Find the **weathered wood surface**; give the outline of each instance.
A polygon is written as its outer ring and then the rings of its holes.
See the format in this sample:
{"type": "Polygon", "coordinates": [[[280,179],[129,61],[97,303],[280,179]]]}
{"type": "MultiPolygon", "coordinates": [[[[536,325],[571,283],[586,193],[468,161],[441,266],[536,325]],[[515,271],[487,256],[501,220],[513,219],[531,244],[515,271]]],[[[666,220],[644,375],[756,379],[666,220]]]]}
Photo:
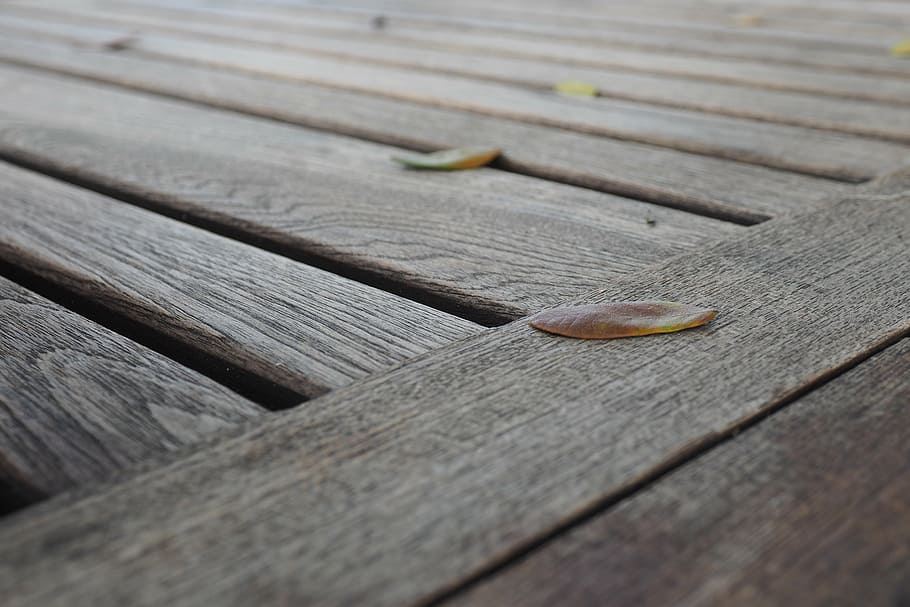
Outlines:
{"type": "MultiPolygon", "coordinates": [[[[117,55],[142,54],[298,82],[306,82],[447,108],[463,110],[583,133],[613,137],[800,172],[847,178],[888,143],[863,137],[796,126],[781,125],[606,98],[570,99],[555,93],[463,77],[419,72],[410,69],[360,63],[279,49],[268,49],[146,33],[117,55]]],[[[880,173],[905,163],[907,146],[891,144],[884,161],[872,169],[880,173]]],[[[14,60],[31,65],[46,65],[44,57],[30,53],[14,60]]],[[[74,40],[79,40],[79,25],[68,25],[74,40]]],[[[33,20],[37,29],[45,22],[33,20]]],[[[4,51],[2,57],[13,59],[4,51]]]]}
{"type": "Polygon", "coordinates": [[[910,295],[896,278],[910,271],[905,254],[910,208],[905,194],[843,201],[827,211],[762,224],[734,242],[724,242],[612,283],[607,289],[584,298],[584,302],[657,297],[715,306],[722,315],[710,326],[673,335],[601,342],[564,339],[536,332],[520,322],[441,349],[392,372],[337,391],[303,407],[273,417],[255,429],[92,496],[49,503],[0,525],[0,582],[16,606],[94,604],[248,605],[253,604],[406,605],[448,589],[588,510],[641,483],[756,416],[772,409],[910,330],[910,295]]]}
{"type": "Polygon", "coordinates": [[[251,5],[202,3],[197,0],[170,0],[152,3],[145,0],[127,0],[113,3],[105,0],[67,0],[66,5],[83,4],[88,1],[105,8],[133,5],[150,12],[175,8],[237,14],[253,18],[291,18],[297,24],[312,22],[328,27],[341,28],[357,22],[359,16],[381,13],[396,23],[419,24],[428,27],[488,29],[512,32],[539,32],[562,37],[584,36],[607,41],[616,34],[631,33],[710,42],[719,47],[728,42],[746,41],[755,51],[775,45],[797,50],[803,48],[817,49],[828,48],[842,53],[880,55],[888,40],[898,39],[905,34],[906,19],[896,14],[871,16],[865,7],[856,7],[849,15],[835,13],[823,7],[812,7],[813,19],[779,16],[756,5],[733,7],[718,13],[705,5],[681,8],[688,14],[685,19],[679,19],[680,2],[646,6],[640,4],[580,4],[562,3],[555,9],[552,2],[485,4],[477,0],[457,3],[406,1],[349,1],[340,3],[271,1],[251,5]],[[747,24],[737,22],[741,16],[760,17],[747,24]]]}
{"type": "MultiPolygon", "coordinates": [[[[254,9],[208,5],[204,7],[207,13],[228,13],[258,20],[272,29],[315,26],[342,30],[351,26],[368,27],[373,17],[380,13],[386,17],[384,30],[395,33],[399,27],[466,31],[475,30],[509,38],[546,39],[576,41],[609,49],[616,47],[635,48],[663,53],[679,53],[713,57],[758,60],[770,64],[799,65],[837,71],[904,76],[910,73],[910,65],[900,59],[889,56],[888,49],[897,39],[879,39],[877,44],[845,42],[829,36],[822,39],[795,36],[782,32],[761,33],[757,28],[735,27],[721,29],[662,27],[651,20],[639,24],[599,19],[589,14],[581,19],[537,13],[523,6],[518,16],[514,10],[496,16],[494,7],[476,4],[473,10],[465,10],[464,3],[435,3],[429,11],[426,3],[380,3],[369,1],[329,5],[313,3],[277,3],[260,4],[254,9]]],[[[164,4],[199,8],[199,3],[176,0],[164,4]]],[[[150,2],[134,3],[152,7],[150,2]]]]}
{"type": "MultiPolygon", "coordinates": [[[[906,142],[910,139],[910,111],[904,106],[835,98],[817,94],[757,89],[739,84],[709,82],[669,75],[638,74],[611,68],[556,65],[531,59],[499,57],[491,54],[429,48],[415,48],[413,43],[390,44],[373,42],[348,36],[343,39],[296,35],[293,40],[285,39],[284,47],[309,55],[313,54],[490,80],[496,82],[526,86],[550,91],[556,82],[567,80],[585,81],[595,85],[603,96],[779,123],[811,127],[906,142]]],[[[213,34],[240,45],[249,41],[275,46],[275,33],[246,24],[237,24],[229,28],[198,21],[178,20],[158,20],[150,31],[186,33],[198,38],[213,34]]],[[[92,13],[76,13],[96,24],[109,22],[109,10],[93,14],[101,20],[91,18],[92,13]]],[[[72,16],[45,16],[43,21],[71,27],[72,16]]],[[[32,23],[33,19],[14,16],[0,16],[0,24],[32,23]]],[[[910,101],[910,83],[903,81],[903,103],[910,101]]],[[[133,27],[144,22],[125,19],[118,21],[123,27],[133,27]]]]}
{"type": "MultiPolygon", "coordinates": [[[[600,286],[619,276],[744,229],[735,225],[635,201],[489,169],[444,173],[407,170],[389,160],[395,148],[99,86],[3,68],[0,73],[5,93],[0,99],[0,149],[4,154],[146,200],[184,218],[196,217],[307,260],[321,261],[331,268],[407,289],[410,294],[489,320],[516,317],[600,286]]],[[[430,323],[415,333],[416,343],[439,344],[430,323]]],[[[346,324],[364,325],[376,311],[368,305],[346,324]]]]}
{"type": "Polygon", "coordinates": [[[281,22],[281,29],[263,27],[255,12],[210,11],[200,7],[157,4],[153,7],[124,3],[102,4],[95,0],[68,3],[63,7],[30,2],[3,7],[5,15],[64,16],[72,22],[105,24],[109,27],[159,28],[255,41],[292,48],[312,44],[319,39],[342,41],[360,40],[397,47],[404,46],[418,52],[428,49],[454,49],[474,52],[486,58],[499,56],[532,59],[545,65],[599,67],[741,84],[762,88],[824,94],[844,98],[883,101],[900,104],[910,103],[910,82],[903,78],[812,69],[804,67],[674,53],[666,54],[619,47],[606,49],[572,41],[507,37],[467,29],[456,31],[442,28],[410,27],[405,23],[393,22],[379,30],[368,27],[365,19],[344,24],[329,23],[327,27],[319,27],[319,20],[307,28],[295,23],[293,29],[281,22]]]}
{"type": "Polygon", "coordinates": [[[378,290],[111,199],[7,165],[0,165],[0,207],[4,219],[0,227],[0,258],[5,261],[206,354],[305,396],[314,396],[479,330],[477,325],[378,290]]]}
{"type": "Polygon", "coordinates": [[[842,605],[893,606],[907,603],[910,566],[905,550],[910,537],[910,408],[910,339],[905,339],[739,436],[701,457],[600,516],[556,540],[452,604],[532,607],[557,605],[842,605]]]}
{"type": "MultiPolygon", "coordinates": [[[[428,150],[480,144],[498,145],[505,151],[500,163],[506,169],[625,195],[750,224],[830,198],[840,187],[826,180],[741,163],[535,125],[456,110],[430,107],[314,85],[271,81],[187,65],[176,68],[172,64],[130,56],[24,42],[0,38],[0,55],[7,59],[68,72],[113,83],[188,99],[382,142],[428,150]],[[793,192],[801,192],[799,199],[791,198],[793,192]]],[[[870,146],[849,157],[843,147],[834,152],[841,157],[826,167],[815,165],[812,169],[851,179],[869,178],[887,167],[894,169],[906,162],[910,147],[871,141],[870,146]]],[[[36,101],[16,105],[14,114],[32,106],[36,101]]],[[[7,84],[7,99],[15,96],[13,84],[7,84]]]]}
{"type": "Polygon", "coordinates": [[[213,381],[0,277],[0,511],[65,489],[109,478],[116,472],[151,455],[184,446],[213,431],[235,425],[264,411],[213,381]]]}

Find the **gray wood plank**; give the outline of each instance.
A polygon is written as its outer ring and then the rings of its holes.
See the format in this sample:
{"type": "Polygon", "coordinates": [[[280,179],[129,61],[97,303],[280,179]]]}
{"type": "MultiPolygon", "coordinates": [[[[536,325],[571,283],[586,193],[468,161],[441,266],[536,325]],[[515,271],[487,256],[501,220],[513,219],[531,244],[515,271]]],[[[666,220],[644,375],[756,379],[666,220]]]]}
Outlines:
{"type": "Polygon", "coordinates": [[[667,38],[698,39],[721,45],[728,42],[745,41],[757,44],[783,46],[794,50],[809,48],[878,55],[888,47],[881,41],[904,36],[902,17],[893,14],[873,16],[863,9],[849,13],[838,13],[814,6],[812,20],[792,15],[775,15],[776,11],[742,6],[720,11],[714,6],[680,7],[678,3],[650,6],[646,3],[627,5],[612,2],[604,4],[562,2],[557,8],[549,1],[498,3],[493,7],[477,0],[454,3],[399,0],[377,2],[358,0],[334,3],[316,1],[272,0],[251,5],[225,4],[216,5],[195,0],[168,0],[152,3],[147,0],[66,0],[68,6],[89,1],[106,8],[134,5],[152,11],[174,7],[204,10],[208,12],[243,14],[253,17],[315,20],[336,27],[356,20],[359,15],[382,13],[393,20],[428,26],[508,28],[517,31],[547,25],[550,32],[610,38],[613,32],[650,34],[667,38]],[[741,14],[760,14],[764,21],[746,27],[736,21],[741,14]]]}
{"type": "Polygon", "coordinates": [[[669,467],[684,457],[910,330],[910,296],[898,277],[910,271],[905,253],[910,217],[910,194],[845,200],[824,212],[768,222],[738,238],[619,280],[581,300],[590,302],[658,297],[714,306],[722,312],[712,326],[673,335],[603,342],[564,339],[536,332],[521,321],[437,351],[392,372],[337,391],[310,405],[276,416],[256,428],[92,496],[59,500],[0,525],[0,584],[13,598],[11,605],[104,604],[241,605],[261,604],[384,605],[413,604],[438,594],[552,531],[580,513],[669,467]]]}
{"type": "MultiPolygon", "coordinates": [[[[387,99],[315,85],[271,81],[187,65],[179,66],[135,57],[48,45],[38,45],[0,39],[0,54],[6,58],[132,87],[207,103],[390,144],[426,150],[481,144],[497,145],[504,150],[500,164],[507,169],[747,223],[751,223],[826,200],[839,189],[838,183],[742,163],[665,149],[456,110],[430,107],[405,101],[387,99]],[[790,197],[791,192],[801,192],[799,202],[790,197]]],[[[811,170],[850,179],[862,179],[908,162],[909,147],[874,141],[863,147],[838,145],[839,140],[829,141],[837,158],[814,164],[811,170]]],[[[17,86],[7,83],[12,116],[34,107],[48,107],[45,94],[25,103],[15,103],[17,86]]]]}
{"type": "Polygon", "coordinates": [[[479,330],[473,323],[267,252],[204,231],[158,215],[6,164],[0,166],[0,207],[5,221],[0,225],[0,256],[3,260],[174,339],[185,345],[306,396],[317,395],[479,330]]]}
{"type": "MultiPolygon", "coordinates": [[[[461,110],[560,128],[575,132],[619,138],[799,172],[843,178],[853,176],[860,166],[870,166],[872,171],[885,171],[905,161],[908,147],[862,137],[793,126],[768,123],[612,99],[571,99],[544,91],[462,77],[421,72],[402,68],[359,63],[327,57],[312,57],[289,51],[245,47],[148,33],[138,38],[129,48],[116,54],[120,57],[124,55],[150,56],[298,82],[304,82],[420,103],[424,105],[461,110]],[[884,161],[873,165],[869,155],[878,155],[884,161]]],[[[3,51],[2,58],[47,68],[49,59],[36,52],[3,51]]],[[[67,26],[77,41],[79,26],[67,26]]],[[[127,78],[142,80],[145,75],[132,73],[127,78]]]]}
{"type": "MultiPolygon", "coordinates": [[[[0,100],[0,151],[35,166],[72,176],[148,201],[172,214],[219,226],[297,257],[405,289],[413,294],[491,321],[512,318],[597,287],[617,277],[719,238],[746,230],[740,226],[622,198],[488,169],[447,173],[408,171],[389,160],[395,148],[77,81],[3,68],[0,77],[5,93],[0,100]]],[[[357,324],[369,323],[366,310],[357,324]]]]}
{"type": "MultiPolygon", "coordinates": [[[[400,24],[431,29],[468,30],[488,31],[501,36],[534,39],[542,38],[577,41],[608,48],[616,46],[638,48],[661,52],[677,52],[716,57],[738,58],[790,65],[802,65],[838,71],[906,76],[910,71],[907,62],[889,55],[888,50],[896,39],[880,40],[878,48],[872,43],[859,44],[833,39],[814,39],[775,32],[764,34],[754,28],[704,29],[658,27],[651,21],[636,24],[627,20],[618,23],[590,18],[564,23],[565,19],[546,14],[535,16],[534,11],[522,10],[521,14],[495,15],[485,6],[470,15],[456,3],[436,4],[433,11],[427,11],[425,3],[350,2],[328,5],[316,2],[273,2],[256,6],[254,12],[245,8],[203,5],[208,13],[230,13],[269,22],[270,27],[318,24],[340,29],[356,24],[364,26],[378,13],[386,15],[386,28],[392,31],[400,24]]],[[[182,0],[170,0],[164,4],[199,7],[199,3],[182,0]]]]}
{"type": "MultiPolygon", "coordinates": [[[[145,31],[170,33],[217,41],[222,37],[236,46],[253,42],[274,48],[283,48],[309,56],[325,56],[360,62],[420,69],[432,73],[445,73],[551,91],[555,83],[567,80],[578,80],[594,84],[604,97],[637,101],[663,106],[702,111],[710,113],[855,134],[907,143],[910,139],[910,111],[902,106],[872,102],[831,98],[816,94],[757,89],[739,84],[707,82],[677,76],[641,74],[603,67],[595,68],[554,65],[529,59],[496,57],[483,53],[425,48],[415,49],[413,44],[376,43],[351,37],[340,39],[298,36],[294,43],[278,47],[273,44],[274,33],[251,26],[235,26],[227,32],[218,28],[219,39],[206,34],[212,31],[211,25],[193,26],[190,21],[176,27],[154,27],[145,31]]],[[[16,15],[0,15],[0,25],[33,24],[37,27],[47,24],[72,27],[72,17],[43,16],[37,20],[16,15]]]]}
{"type": "MultiPolygon", "coordinates": [[[[457,68],[473,67],[500,56],[533,59],[540,65],[562,70],[558,77],[550,77],[546,86],[569,78],[588,79],[582,75],[571,76],[569,66],[608,68],[612,75],[617,70],[740,84],[777,90],[817,93],[846,98],[910,104],[910,82],[903,78],[829,71],[751,61],[657,53],[625,48],[599,48],[569,41],[504,37],[481,31],[416,28],[397,21],[379,30],[367,29],[363,23],[351,22],[347,30],[336,27],[319,28],[319,21],[304,30],[297,24],[292,30],[282,23],[282,28],[263,27],[259,21],[229,11],[216,13],[189,6],[156,5],[151,8],[124,2],[97,8],[98,0],[68,1],[64,10],[55,3],[52,8],[33,3],[5,7],[4,15],[65,18],[68,23],[103,24],[108,27],[125,27],[138,32],[145,29],[189,32],[228,39],[240,39],[289,48],[309,49],[342,54],[354,53],[364,41],[385,54],[404,47],[409,50],[408,60],[425,60],[420,54],[432,49],[468,51],[483,56],[459,62],[457,68]]],[[[17,22],[7,19],[3,24],[11,28],[17,22]]],[[[111,40],[115,34],[108,32],[104,35],[111,40]]],[[[622,88],[611,82],[610,89],[622,88]]]]}
{"type": "Polygon", "coordinates": [[[904,551],[910,538],[908,463],[910,454],[910,384],[910,339],[905,339],[734,439],[701,457],[600,516],[558,539],[458,600],[452,605],[597,605],[608,599],[610,605],[902,605],[906,600],[910,566],[904,551]]]}
{"type": "MultiPolygon", "coordinates": [[[[629,31],[659,32],[667,36],[691,36],[699,33],[708,39],[723,41],[733,37],[764,42],[820,47],[825,44],[837,50],[846,49],[877,53],[888,46],[881,41],[900,38],[906,34],[907,15],[893,9],[887,12],[872,11],[867,6],[858,6],[845,10],[828,5],[775,7],[753,3],[724,6],[714,3],[658,2],[611,2],[604,4],[585,2],[562,2],[557,6],[547,0],[525,2],[517,1],[497,3],[496,7],[488,7],[478,0],[468,0],[455,4],[441,2],[353,2],[353,4],[379,10],[383,8],[412,12],[512,21],[553,24],[585,30],[625,27],[629,31]],[[744,15],[760,17],[760,22],[744,25],[737,18],[744,15]]],[[[299,11],[299,3],[280,0],[266,3],[266,8],[277,4],[288,11],[299,11]]]]}
{"type": "Polygon", "coordinates": [[[187,445],[214,431],[230,427],[261,414],[264,410],[213,381],[0,277],[0,510],[18,497],[24,502],[109,478],[119,471],[158,453],[187,445]]]}

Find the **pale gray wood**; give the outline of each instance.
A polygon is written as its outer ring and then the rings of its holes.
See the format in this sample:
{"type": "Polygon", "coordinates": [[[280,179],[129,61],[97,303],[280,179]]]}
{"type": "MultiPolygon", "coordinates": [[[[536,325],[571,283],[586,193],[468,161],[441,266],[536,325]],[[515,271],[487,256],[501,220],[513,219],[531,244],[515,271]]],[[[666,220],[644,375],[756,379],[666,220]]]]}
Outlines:
{"type": "Polygon", "coordinates": [[[119,471],[154,454],[191,444],[208,433],[235,425],[263,413],[262,409],[209,379],[0,277],[0,510],[19,497],[23,501],[51,495],[70,488],[107,479],[119,471]]]}
{"type": "MultiPolygon", "coordinates": [[[[824,45],[840,50],[847,49],[878,53],[883,47],[882,42],[903,37],[910,22],[904,13],[892,9],[886,12],[873,10],[863,5],[844,10],[829,5],[780,7],[741,2],[735,5],[725,6],[713,3],[659,2],[611,2],[607,3],[575,2],[561,2],[557,5],[550,0],[501,2],[492,7],[477,0],[467,0],[458,3],[434,2],[353,2],[358,5],[375,10],[386,8],[410,12],[535,23],[556,24],[577,29],[597,30],[624,27],[632,31],[651,31],[673,36],[701,34],[709,39],[724,41],[734,37],[765,42],[820,47],[824,45]],[[759,22],[745,25],[737,18],[748,15],[759,17],[759,22]]],[[[279,5],[289,12],[299,10],[299,3],[285,0],[272,0],[264,6],[279,5]]]]}
{"type": "MultiPolygon", "coordinates": [[[[794,126],[773,124],[612,99],[571,99],[549,91],[536,91],[511,85],[323,57],[312,57],[289,51],[254,48],[153,34],[139,36],[128,49],[118,52],[116,58],[134,54],[212,66],[279,79],[315,84],[441,107],[556,127],[576,132],[627,139],[702,154],[801,172],[848,178],[862,166],[871,166],[871,154],[885,159],[871,170],[885,171],[904,165],[908,147],[861,137],[794,126]]],[[[3,44],[2,58],[45,68],[60,62],[33,50],[25,53],[5,49],[23,48],[13,40],[3,44]]],[[[84,73],[108,58],[99,55],[87,65],[68,57],[62,60],[77,65],[69,70],[84,73]]],[[[144,81],[145,73],[131,73],[117,78],[144,81]]],[[[68,27],[78,41],[79,26],[68,27]]]]}
{"type": "MultiPolygon", "coordinates": [[[[657,53],[623,48],[604,49],[573,42],[496,36],[481,31],[418,27],[396,22],[387,28],[367,30],[362,23],[351,22],[347,30],[336,27],[319,28],[319,21],[304,31],[301,27],[263,28],[259,22],[229,11],[214,13],[189,6],[156,5],[151,8],[124,2],[112,5],[94,0],[69,1],[64,9],[55,3],[52,8],[31,2],[5,8],[7,15],[65,18],[68,23],[102,24],[110,28],[125,27],[137,33],[147,28],[183,31],[229,39],[241,39],[290,48],[316,49],[325,52],[353,53],[365,42],[374,43],[369,47],[388,53],[401,48],[408,49],[407,60],[426,60],[421,54],[430,49],[453,49],[477,52],[484,60],[460,61],[458,68],[483,67],[497,56],[530,58],[553,69],[566,70],[569,64],[618,70],[687,77],[773,89],[824,94],[853,99],[873,100],[904,104],[910,103],[910,82],[903,78],[829,71],[751,61],[657,53]]],[[[549,77],[547,87],[570,76],[561,71],[558,77],[549,77]]],[[[97,32],[109,40],[118,34],[98,27],[97,32]]],[[[15,21],[7,19],[3,26],[14,27],[15,21]]],[[[744,95],[742,101],[750,102],[749,95],[744,95]]],[[[27,30],[28,22],[20,24],[27,30]]]]}
{"type": "Polygon", "coordinates": [[[450,605],[496,606],[609,605],[845,605],[892,606],[906,603],[910,565],[905,552],[910,536],[910,477],[907,470],[910,459],[910,339],[905,339],[786,408],[739,437],[702,456],[628,500],[548,545],[450,605]]]}
{"type": "Polygon", "coordinates": [[[4,164],[0,166],[0,208],[4,219],[0,227],[0,258],[198,350],[306,396],[317,395],[477,331],[478,325],[424,306],[96,194],[4,164]]]}
{"type": "MultiPolygon", "coordinates": [[[[678,52],[709,56],[750,59],[787,65],[801,65],[839,71],[899,75],[910,75],[910,67],[905,60],[889,56],[888,49],[900,38],[879,40],[877,48],[872,42],[860,43],[798,37],[781,32],[760,33],[753,28],[702,29],[659,27],[649,21],[637,24],[627,21],[619,23],[589,18],[560,23],[565,19],[547,14],[535,16],[533,11],[521,10],[519,14],[496,14],[487,6],[477,7],[475,14],[467,14],[458,2],[436,4],[433,11],[427,11],[424,3],[366,2],[362,1],[328,5],[316,2],[295,2],[292,6],[274,1],[257,6],[255,11],[240,8],[205,5],[205,10],[213,14],[227,11],[277,23],[282,22],[287,26],[319,24],[342,29],[352,23],[366,26],[378,12],[386,16],[386,29],[393,31],[397,24],[456,30],[485,30],[509,37],[544,38],[579,41],[609,48],[614,46],[639,48],[662,52],[678,52]],[[268,5],[278,5],[269,11],[268,5]]],[[[170,0],[166,4],[198,6],[198,3],[181,0],[170,0]]]]}
{"type": "Polygon", "coordinates": [[[910,295],[899,277],[910,271],[905,251],[910,219],[910,193],[897,196],[846,200],[824,212],[768,222],[740,237],[619,280],[580,301],[664,298],[717,307],[721,316],[707,327],[678,334],[612,341],[580,341],[539,333],[521,321],[437,351],[392,372],[337,391],[308,406],[275,416],[260,426],[92,496],[59,500],[0,525],[0,582],[14,606],[91,604],[248,605],[260,604],[365,605],[414,604],[455,585],[591,507],[662,470],[853,361],[910,330],[910,295]]]}
{"type": "MultiPolygon", "coordinates": [[[[387,143],[429,150],[481,144],[495,145],[504,149],[503,166],[512,170],[630,196],[747,223],[794,210],[801,210],[830,198],[840,187],[829,181],[751,165],[493,117],[360,94],[314,85],[271,81],[187,65],[180,66],[129,56],[125,52],[101,53],[52,45],[23,43],[8,38],[0,41],[0,55],[9,59],[65,71],[118,84],[171,95],[387,143]],[[800,200],[791,199],[792,192],[800,192],[800,200]]],[[[888,167],[895,168],[908,161],[909,147],[869,140],[861,147],[839,139],[828,139],[833,156],[809,168],[814,171],[851,179],[867,178],[888,167]]],[[[16,93],[20,86],[6,78],[11,116],[47,107],[54,118],[42,118],[45,124],[74,118],[60,115],[45,93],[16,93]]],[[[104,123],[94,128],[103,133],[104,123]]]]}
{"type": "MultiPolygon", "coordinates": [[[[446,73],[551,91],[556,82],[575,80],[591,83],[598,88],[602,96],[732,116],[862,135],[906,143],[910,140],[910,112],[906,107],[871,102],[831,98],[813,94],[756,89],[739,84],[706,82],[676,76],[629,73],[623,70],[555,65],[527,59],[497,57],[484,53],[426,48],[415,49],[413,44],[376,43],[349,37],[342,39],[297,36],[296,40],[282,47],[309,56],[325,56],[362,62],[421,69],[433,73],[446,73]]],[[[194,26],[185,21],[175,27],[154,27],[145,31],[184,34],[203,39],[232,41],[236,45],[244,45],[249,41],[273,45],[274,33],[251,26],[215,29],[219,38],[207,35],[213,31],[212,25],[194,26]]],[[[0,26],[72,27],[72,17],[44,15],[37,19],[15,15],[0,15],[0,26]]],[[[134,27],[127,19],[122,26],[134,27]]]]}
{"type": "MultiPolygon", "coordinates": [[[[488,169],[444,173],[407,170],[389,160],[395,148],[76,81],[2,67],[0,77],[5,94],[0,99],[0,150],[9,157],[141,198],[182,217],[191,217],[225,227],[293,255],[329,262],[330,267],[392,283],[489,321],[509,319],[605,284],[617,277],[719,238],[745,231],[739,226],[631,200],[488,169]]],[[[372,314],[365,308],[358,322],[366,325],[372,314]]]]}

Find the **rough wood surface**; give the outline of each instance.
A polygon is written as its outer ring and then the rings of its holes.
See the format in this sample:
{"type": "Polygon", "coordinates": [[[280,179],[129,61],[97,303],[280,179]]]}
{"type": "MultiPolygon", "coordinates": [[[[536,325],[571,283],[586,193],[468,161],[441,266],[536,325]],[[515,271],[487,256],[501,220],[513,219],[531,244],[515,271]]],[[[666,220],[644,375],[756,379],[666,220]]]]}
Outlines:
{"type": "Polygon", "coordinates": [[[910,83],[904,78],[820,70],[796,66],[768,64],[763,62],[654,52],[621,47],[605,49],[571,41],[509,37],[467,29],[459,30],[410,26],[406,22],[392,21],[380,30],[368,28],[364,19],[347,24],[331,22],[322,27],[317,19],[308,28],[296,22],[291,28],[284,22],[275,23],[278,27],[264,27],[257,14],[248,10],[209,10],[199,7],[157,4],[153,7],[124,3],[98,5],[96,0],[83,2],[69,2],[63,7],[56,5],[46,6],[32,2],[5,7],[5,15],[64,16],[71,22],[105,24],[109,27],[125,27],[140,31],[146,28],[161,28],[227,38],[237,38],[291,48],[317,48],[322,39],[338,41],[365,41],[397,48],[406,45],[415,56],[427,49],[457,49],[477,52],[485,58],[500,56],[532,59],[544,65],[558,66],[577,65],[625,70],[637,73],[659,74],[741,84],[762,88],[824,94],[845,98],[884,101],[900,104],[910,103],[910,83]]]}
{"type": "MultiPolygon", "coordinates": [[[[604,48],[636,48],[661,53],[678,53],[712,57],[756,60],[771,64],[798,65],[845,72],[903,76],[910,74],[910,64],[888,54],[889,46],[901,38],[881,38],[863,43],[845,42],[833,36],[817,37],[798,36],[778,31],[764,33],[752,27],[706,28],[681,28],[648,20],[638,23],[596,18],[589,3],[583,9],[585,16],[581,18],[566,17],[564,7],[539,13],[524,5],[519,11],[507,10],[497,14],[495,8],[478,2],[472,8],[465,3],[436,3],[429,8],[424,2],[346,2],[342,4],[272,2],[258,5],[253,11],[247,7],[204,5],[194,1],[174,0],[164,4],[205,9],[207,14],[231,14],[257,20],[271,28],[316,26],[341,30],[356,26],[367,30],[373,17],[380,13],[386,17],[383,31],[396,32],[398,27],[466,31],[476,30],[508,38],[542,39],[574,41],[604,48]]],[[[145,9],[153,11],[158,7],[146,2],[139,2],[145,9]]]]}
{"type": "MultiPolygon", "coordinates": [[[[571,99],[546,91],[450,75],[421,72],[410,69],[362,63],[322,56],[311,56],[287,50],[259,48],[148,33],[117,54],[157,57],[297,82],[306,82],[445,108],[449,108],[565,129],[570,131],[619,138],[799,172],[849,178],[862,165],[886,143],[859,136],[786,125],[775,124],[607,98],[571,99]]],[[[878,173],[905,161],[907,146],[891,145],[885,161],[872,169],[878,173]]],[[[31,65],[46,65],[46,58],[32,51],[24,56],[3,52],[3,57],[31,65]]],[[[79,26],[69,25],[75,41],[79,39],[79,26]]],[[[143,78],[132,72],[127,78],[143,78]]]]}
{"type": "MultiPolygon", "coordinates": [[[[141,89],[166,94],[382,142],[428,150],[492,143],[505,150],[499,164],[508,169],[749,223],[811,205],[829,198],[840,186],[827,180],[741,163],[476,114],[311,85],[271,81],[187,65],[176,68],[171,64],[140,58],[47,45],[34,45],[8,39],[0,41],[0,56],[141,89]],[[793,192],[800,192],[799,201],[791,197],[793,192]]],[[[850,179],[862,179],[905,164],[910,148],[882,142],[872,142],[852,157],[842,145],[835,153],[840,157],[812,167],[814,171],[850,179]]],[[[32,106],[46,98],[40,97],[7,109],[13,116],[32,106]]],[[[10,82],[7,97],[13,100],[16,90],[10,82]]]]}
{"type": "Polygon", "coordinates": [[[479,330],[477,325],[424,306],[102,196],[6,165],[0,165],[0,206],[4,220],[0,226],[0,258],[42,278],[205,353],[306,396],[317,395],[479,330]]]}
{"type": "Polygon", "coordinates": [[[910,339],[903,340],[740,436],[697,459],[622,504],[560,538],[452,604],[532,607],[557,605],[802,605],[904,605],[909,594],[910,566],[905,550],[910,537],[910,408],[910,339]]]}
{"type": "Polygon", "coordinates": [[[13,606],[90,604],[249,605],[253,604],[406,605],[444,590],[542,536],[572,517],[656,473],[861,357],[910,330],[910,295],[896,278],[910,271],[905,253],[910,209],[905,195],[843,201],[826,212],[764,223],[742,237],[616,281],[584,302],[659,297],[717,307],[722,315],[710,326],[674,335],[602,342],[568,340],[537,332],[520,322],[439,350],[390,373],[335,392],[238,435],[95,495],[50,503],[0,524],[0,586],[7,589],[13,606]]]}
{"type": "Polygon", "coordinates": [[[213,381],[0,277],[0,511],[11,501],[23,501],[56,493],[68,488],[107,479],[116,472],[151,455],[193,443],[207,433],[235,425],[264,411],[213,381]]]}
{"type": "MultiPolygon", "coordinates": [[[[0,148],[5,154],[134,195],[176,212],[228,227],[294,255],[326,261],[333,270],[351,270],[433,297],[465,312],[491,319],[512,318],[598,287],[612,279],[720,237],[745,231],[739,226],[631,200],[488,169],[447,173],[410,171],[391,161],[395,148],[99,86],[3,68],[0,77],[5,93],[0,100],[0,148]]],[[[375,314],[364,308],[359,325],[375,314]]]]}
{"type": "MultiPolygon", "coordinates": [[[[596,86],[602,96],[766,121],[825,129],[905,142],[910,141],[910,112],[904,106],[834,98],[817,94],[757,89],[736,83],[708,82],[670,75],[637,74],[611,68],[555,65],[533,59],[498,57],[487,53],[428,48],[415,48],[413,43],[378,43],[349,36],[342,39],[299,35],[285,42],[284,47],[304,53],[424,70],[433,73],[446,73],[532,87],[548,91],[558,82],[568,80],[588,82],[596,86]]],[[[215,35],[241,45],[250,41],[277,47],[274,32],[241,23],[227,28],[202,22],[158,20],[150,31],[187,33],[197,38],[215,35]]],[[[109,22],[109,11],[94,13],[84,11],[76,14],[96,24],[109,22]]],[[[33,23],[32,19],[15,16],[0,16],[0,24],[33,23]]],[[[43,21],[71,25],[72,17],[68,16],[44,16],[43,21]]],[[[123,27],[136,27],[144,22],[125,19],[118,21],[123,27]]],[[[903,101],[907,103],[909,88],[903,88],[903,101]]]]}

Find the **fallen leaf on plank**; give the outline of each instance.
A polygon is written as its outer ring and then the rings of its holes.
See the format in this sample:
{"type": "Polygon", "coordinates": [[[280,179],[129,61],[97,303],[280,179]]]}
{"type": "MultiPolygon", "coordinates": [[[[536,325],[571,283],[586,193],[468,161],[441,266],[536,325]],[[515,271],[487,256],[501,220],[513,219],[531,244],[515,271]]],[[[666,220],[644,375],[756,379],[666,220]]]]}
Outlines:
{"type": "Polygon", "coordinates": [[[892,56],[899,57],[910,57],[910,39],[907,39],[900,42],[891,47],[890,51],[892,56]]]}
{"type": "Polygon", "coordinates": [[[734,17],[734,21],[737,25],[747,27],[752,27],[761,25],[765,22],[762,16],[754,14],[741,14],[734,17]]]}
{"type": "Polygon", "coordinates": [[[393,160],[407,166],[415,168],[439,170],[455,170],[477,168],[488,164],[500,154],[501,150],[497,148],[460,148],[424,154],[410,154],[402,156],[394,156],[393,160]]]}
{"type": "Polygon", "coordinates": [[[576,96],[595,97],[599,95],[598,88],[591,84],[579,81],[565,81],[557,84],[554,88],[556,92],[565,95],[576,96]]]}
{"type": "Polygon", "coordinates": [[[658,333],[674,332],[703,325],[716,317],[716,311],[705,308],[665,301],[633,301],[564,307],[546,310],[532,316],[528,321],[530,326],[542,331],[564,336],[585,339],[605,339],[640,336],[658,333]]]}

